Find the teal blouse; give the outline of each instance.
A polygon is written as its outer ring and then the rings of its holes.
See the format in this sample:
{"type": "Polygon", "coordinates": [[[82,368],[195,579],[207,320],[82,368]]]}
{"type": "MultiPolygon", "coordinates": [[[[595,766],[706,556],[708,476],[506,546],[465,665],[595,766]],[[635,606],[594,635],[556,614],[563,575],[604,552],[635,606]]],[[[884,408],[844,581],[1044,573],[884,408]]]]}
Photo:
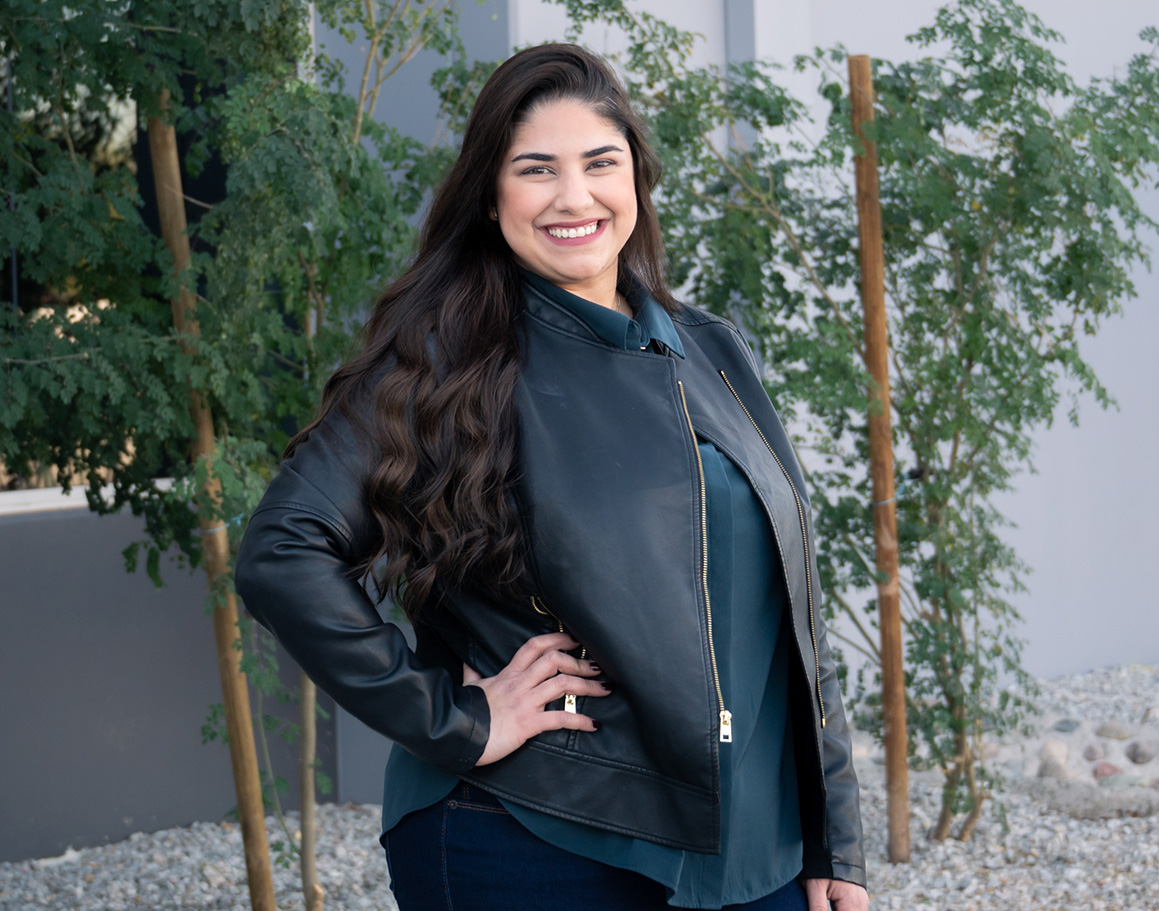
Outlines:
{"type": "MultiPolygon", "coordinates": [[[[786,633],[786,593],[772,529],[748,481],[735,465],[709,442],[698,441],[706,484],[709,543],[708,577],[721,686],[733,718],[733,742],[720,744],[722,841],[720,855],[697,854],[562,819],[500,799],[518,822],[547,842],[577,854],[646,875],[667,887],[669,905],[688,908],[715,908],[752,901],[780,888],[801,872],[802,841],[788,704],[788,676],[792,661],[791,636],[786,633]]],[[[527,271],[525,281],[551,301],[568,310],[611,346],[644,348],[656,342],[683,358],[683,347],[667,312],[644,292],[632,301],[634,319],[569,293],[527,271]]],[[[427,765],[404,750],[393,749],[386,768],[382,831],[388,831],[406,814],[442,800],[459,781],[454,775],[427,765]]]]}

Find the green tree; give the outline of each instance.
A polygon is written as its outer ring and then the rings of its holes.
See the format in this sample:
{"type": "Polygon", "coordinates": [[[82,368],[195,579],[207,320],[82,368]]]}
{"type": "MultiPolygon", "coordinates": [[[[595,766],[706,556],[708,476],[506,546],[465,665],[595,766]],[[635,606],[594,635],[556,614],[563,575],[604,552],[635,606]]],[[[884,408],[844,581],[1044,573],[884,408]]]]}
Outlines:
{"type": "MultiPolygon", "coordinates": [[[[0,308],[0,361],[4,369],[0,399],[0,464],[24,478],[53,465],[66,489],[79,476],[92,509],[103,514],[127,507],[144,518],[147,537],[125,552],[130,570],[141,564],[160,585],[162,555],[172,548],[189,569],[206,563],[206,529],[224,526],[234,547],[290,435],[313,415],[324,380],[350,346],[375,287],[398,271],[412,244],[414,214],[448,156],[373,120],[374,106],[387,79],[424,47],[457,60],[456,10],[450,2],[322,0],[314,4],[321,21],[347,38],[366,38],[367,54],[356,95],[346,94],[339,62],[310,52],[308,5],[292,0],[170,2],[15,0],[0,11],[0,50],[13,112],[0,111],[0,175],[7,204],[0,212],[0,255],[17,261],[21,299],[0,308]],[[218,199],[185,198],[193,253],[191,267],[174,276],[174,258],[142,215],[149,184],[140,182],[131,142],[135,126],[143,139],[149,129],[174,125],[183,141],[183,186],[216,161],[227,176],[218,199]],[[191,458],[191,393],[208,408],[217,435],[213,453],[191,458]],[[194,295],[198,332],[175,330],[168,305],[182,287],[194,295]]],[[[265,648],[249,648],[242,664],[259,692],[275,690],[276,675],[265,648]]],[[[230,576],[214,577],[211,610],[233,597],[230,576]]],[[[307,874],[307,900],[317,900],[307,874]]]]}
{"type": "MultiPolygon", "coordinates": [[[[1155,184],[1159,159],[1159,32],[1143,31],[1144,48],[1117,76],[1078,86],[1049,47],[1062,38],[1011,0],[957,0],[908,39],[923,56],[915,62],[875,61],[878,146],[885,248],[908,690],[913,759],[945,772],[942,812],[932,836],[942,840],[963,811],[958,837],[969,838],[993,782],[980,754],[984,730],[998,735],[1023,723],[1033,685],[1021,666],[1017,613],[1008,598],[1024,586],[1025,567],[1002,535],[1007,522],[995,502],[1032,463],[1032,434],[1066,405],[1072,421],[1083,393],[1107,407],[1112,400],[1080,353],[1081,342],[1134,296],[1131,267],[1149,262],[1144,242],[1158,227],[1135,202],[1134,189],[1155,184]]],[[[737,321],[762,353],[768,391],[790,426],[807,469],[818,535],[820,569],[836,637],[876,662],[875,605],[853,603],[847,593],[868,590],[875,581],[861,318],[853,156],[844,48],[818,50],[795,61],[797,71],[813,74],[830,114],[823,124],[812,123],[807,106],[784,89],[783,69],[764,60],[726,68],[689,66],[688,39],[613,0],[563,0],[575,22],[607,20],[625,30],[631,46],[621,61],[649,117],[667,170],[658,202],[674,277],[688,300],[737,321]]]]}

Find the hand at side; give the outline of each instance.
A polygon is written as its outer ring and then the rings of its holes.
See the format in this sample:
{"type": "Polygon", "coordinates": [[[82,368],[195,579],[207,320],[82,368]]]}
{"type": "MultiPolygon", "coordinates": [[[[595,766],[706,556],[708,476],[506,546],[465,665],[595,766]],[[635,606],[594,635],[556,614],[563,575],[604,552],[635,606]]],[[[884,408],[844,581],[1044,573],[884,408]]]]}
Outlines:
{"type": "Polygon", "coordinates": [[[808,911],[830,911],[830,907],[835,911],[868,911],[869,901],[867,890],[859,885],[840,880],[828,879],[806,879],[804,882],[808,904],[808,911]]]}

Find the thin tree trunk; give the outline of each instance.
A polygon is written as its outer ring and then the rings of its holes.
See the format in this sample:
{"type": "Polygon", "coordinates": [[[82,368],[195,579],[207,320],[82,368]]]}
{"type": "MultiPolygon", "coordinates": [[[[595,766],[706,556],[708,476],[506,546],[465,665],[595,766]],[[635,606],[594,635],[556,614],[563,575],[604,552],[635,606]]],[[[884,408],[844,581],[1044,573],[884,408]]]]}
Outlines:
{"type": "Polygon", "coordinates": [[[972,802],[972,806],[956,836],[957,839],[964,842],[970,840],[981,814],[985,797],[978,785],[975,769],[975,762],[976,756],[972,744],[967,747],[968,752],[966,759],[966,773],[968,788],[972,802]]]}
{"type": "MultiPolygon", "coordinates": [[[[238,613],[235,593],[227,588],[212,612],[234,782],[241,824],[252,911],[276,911],[250,705],[245,676],[240,669],[241,651],[234,646],[238,636],[238,613]]],[[[173,259],[177,276],[190,267],[190,254],[175,130],[158,117],[148,119],[147,127],[163,240],[173,259]]],[[[219,519],[202,520],[203,556],[211,593],[220,590],[229,571],[229,542],[226,528],[219,519]]],[[[190,411],[196,431],[191,450],[194,460],[212,457],[215,439],[212,413],[198,391],[189,386],[190,411]]],[[[171,302],[174,327],[181,336],[200,334],[195,314],[195,295],[182,287],[171,302]]],[[[220,484],[210,465],[201,494],[205,502],[218,504],[221,496],[220,484]]],[[[168,105],[167,91],[159,99],[162,112],[168,105]]]]}
{"type": "Polygon", "coordinates": [[[957,762],[946,774],[946,780],[943,786],[943,794],[940,815],[931,836],[932,840],[941,842],[947,838],[953,819],[953,800],[956,793],[961,773],[961,766],[957,762]]]}
{"type": "MultiPolygon", "coordinates": [[[[299,849],[301,879],[306,911],[322,911],[325,893],[318,881],[316,863],[316,804],[315,781],[317,698],[315,685],[303,670],[300,674],[300,721],[301,737],[299,754],[300,774],[300,820],[301,838],[299,849]]],[[[315,286],[316,264],[309,262],[299,251],[299,258],[308,283],[310,305],[305,312],[304,333],[308,348],[312,351],[316,334],[322,323],[323,315],[323,302],[315,286]]],[[[307,365],[306,376],[310,375],[307,365]]]]}
{"type": "Polygon", "coordinates": [[[894,864],[910,861],[908,774],[908,746],[898,570],[898,543],[893,472],[890,388],[888,365],[889,352],[884,301],[884,260],[875,144],[865,138],[861,125],[873,122],[873,88],[870,58],[857,54],[848,59],[854,133],[864,144],[864,153],[856,156],[856,181],[865,336],[865,361],[871,380],[868,417],[876,570],[885,579],[877,584],[881,648],[882,697],[886,774],[888,833],[888,860],[894,864]]]}
{"type": "Polygon", "coordinates": [[[318,881],[316,865],[315,780],[316,728],[316,689],[314,684],[302,671],[300,687],[300,717],[301,733],[300,756],[300,824],[301,832],[300,853],[301,879],[306,911],[322,911],[324,892],[318,881]]]}
{"type": "MultiPolygon", "coordinates": [[[[953,820],[953,809],[958,787],[963,773],[967,771],[970,757],[967,736],[965,730],[959,729],[954,735],[955,753],[954,765],[946,774],[946,779],[943,788],[941,811],[931,839],[943,842],[948,836],[953,820]]],[[[954,705],[951,713],[957,722],[963,713],[960,706],[954,705]]]]}

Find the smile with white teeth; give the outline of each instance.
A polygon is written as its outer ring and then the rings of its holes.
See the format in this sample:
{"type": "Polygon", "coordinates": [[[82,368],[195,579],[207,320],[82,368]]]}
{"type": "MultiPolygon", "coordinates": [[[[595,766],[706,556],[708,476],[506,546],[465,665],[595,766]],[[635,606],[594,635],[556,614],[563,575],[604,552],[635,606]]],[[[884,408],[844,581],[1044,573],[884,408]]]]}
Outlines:
{"type": "Polygon", "coordinates": [[[547,233],[553,237],[561,239],[567,239],[587,236],[595,232],[599,226],[599,221],[576,228],[550,227],[546,228],[547,233]]]}

